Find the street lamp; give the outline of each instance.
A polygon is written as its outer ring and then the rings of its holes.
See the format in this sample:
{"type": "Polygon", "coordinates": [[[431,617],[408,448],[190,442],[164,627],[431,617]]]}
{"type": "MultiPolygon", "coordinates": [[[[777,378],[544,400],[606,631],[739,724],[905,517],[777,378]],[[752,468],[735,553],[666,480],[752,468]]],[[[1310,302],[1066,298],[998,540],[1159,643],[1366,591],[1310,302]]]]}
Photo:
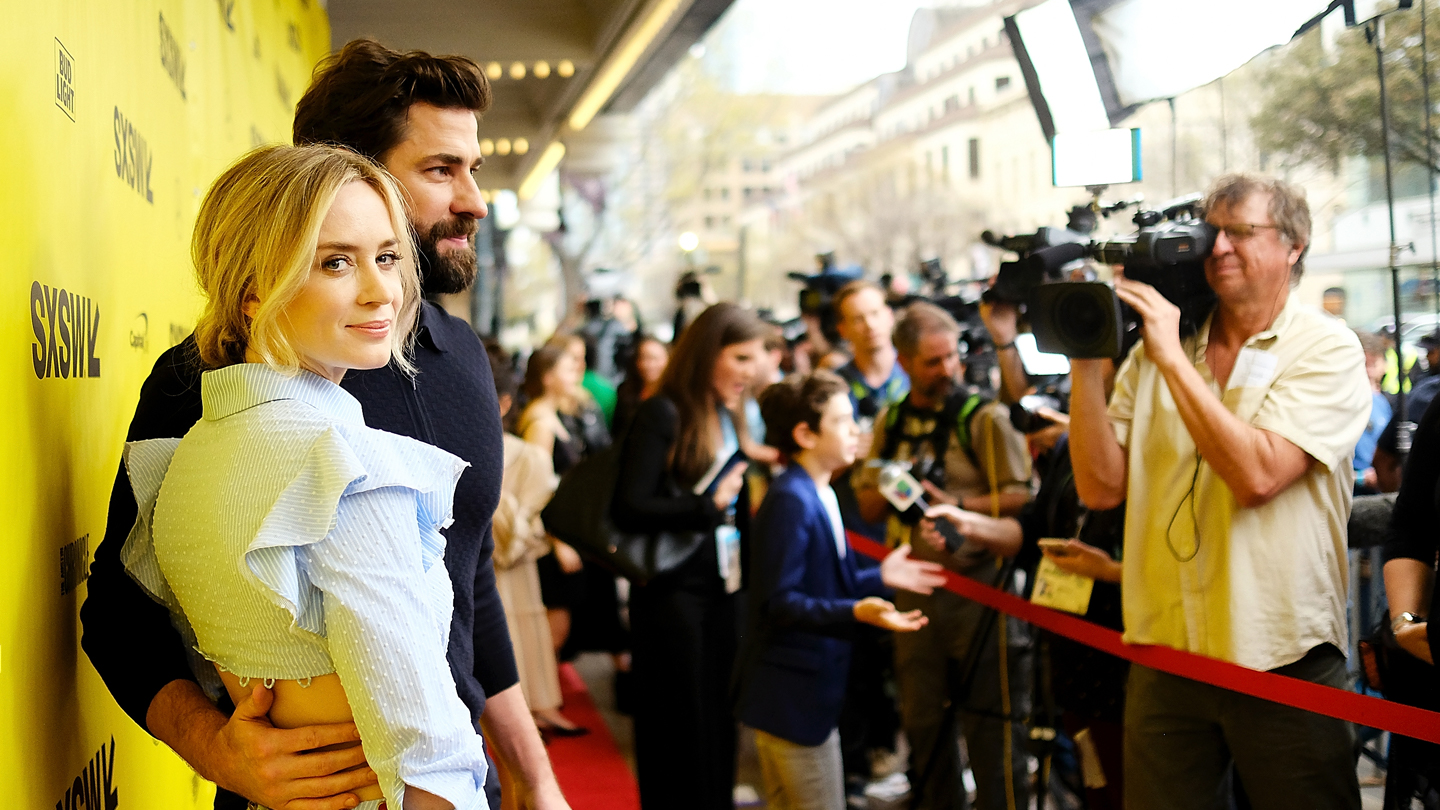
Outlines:
{"type": "Polygon", "coordinates": [[[678,243],[681,250],[688,254],[697,249],[699,242],[699,236],[695,233],[690,231],[686,231],[679,236],[678,243]]]}

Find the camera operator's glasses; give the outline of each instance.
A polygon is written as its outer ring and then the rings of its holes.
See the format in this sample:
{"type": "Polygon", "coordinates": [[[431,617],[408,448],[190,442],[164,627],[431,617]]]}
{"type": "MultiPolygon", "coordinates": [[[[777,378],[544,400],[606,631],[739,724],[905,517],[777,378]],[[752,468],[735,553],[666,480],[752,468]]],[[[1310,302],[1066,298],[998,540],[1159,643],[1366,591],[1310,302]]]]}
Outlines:
{"type": "Polygon", "coordinates": [[[1237,223],[1223,226],[1213,226],[1218,231],[1223,232],[1232,243],[1245,241],[1254,237],[1258,229],[1274,229],[1278,230],[1281,226],[1266,224],[1237,223]]]}

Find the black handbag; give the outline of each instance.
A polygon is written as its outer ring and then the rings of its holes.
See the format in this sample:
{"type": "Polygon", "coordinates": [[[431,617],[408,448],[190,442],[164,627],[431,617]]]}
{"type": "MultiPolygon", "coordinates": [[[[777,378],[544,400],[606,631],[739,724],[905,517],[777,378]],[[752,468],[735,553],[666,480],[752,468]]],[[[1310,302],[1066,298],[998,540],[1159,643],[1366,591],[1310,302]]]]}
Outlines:
{"type": "Polygon", "coordinates": [[[1372,689],[1378,691],[1388,700],[1424,708],[1440,709],[1434,691],[1436,676],[1435,667],[1415,657],[1399,646],[1388,617],[1382,616],[1372,632],[1357,643],[1364,683],[1372,689]]]}
{"type": "Polygon", "coordinates": [[[550,501],[541,513],[541,520],[548,532],[617,575],[622,576],[636,584],[643,585],[679,567],[688,560],[710,535],[706,532],[682,532],[628,533],[616,529],[611,518],[611,506],[619,473],[622,442],[617,442],[610,447],[588,457],[565,473],[550,501]]]}

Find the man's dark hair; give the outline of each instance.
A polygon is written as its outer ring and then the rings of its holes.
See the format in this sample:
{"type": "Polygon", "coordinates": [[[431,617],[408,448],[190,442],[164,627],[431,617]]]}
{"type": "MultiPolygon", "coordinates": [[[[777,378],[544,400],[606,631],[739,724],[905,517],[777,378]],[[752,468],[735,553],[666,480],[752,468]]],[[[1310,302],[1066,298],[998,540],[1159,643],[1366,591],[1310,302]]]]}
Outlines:
{"type": "Polygon", "coordinates": [[[479,113],[489,108],[493,96],[489,82],[475,62],[464,56],[435,56],[423,51],[397,52],[367,37],[349,41],[340,51],[323,59],[315,70],[309,87],[297,105],[293,128],[294,144],[330,143],[346,146],[377,161],[406,137],[408,108],[419,102],[442,108],[463,108],[479,113]]]}
{"type": "Polygon", "coordinates": [[[765,389],[760,395],[759,404],[766,427],[766,440],[786,455],[793,456],[801,450],[794,438],[794,429],[803,422],[818,434],[824,408],[834,396],[847,393],[848,389],[843,379],[830,371],[818,370],[808,375],[794,375],[765,389]]]}

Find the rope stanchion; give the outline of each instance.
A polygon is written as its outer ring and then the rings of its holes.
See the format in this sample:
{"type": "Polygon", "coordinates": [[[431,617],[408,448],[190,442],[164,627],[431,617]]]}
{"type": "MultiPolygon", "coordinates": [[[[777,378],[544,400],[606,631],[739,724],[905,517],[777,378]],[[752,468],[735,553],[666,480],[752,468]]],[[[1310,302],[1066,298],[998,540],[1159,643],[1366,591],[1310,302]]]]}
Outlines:
{"type": "MultiPolygon", "coordinates": [[[[1277,703],[1440,745],[1440,713],[1268,672],[1252,670],[1232,663],[1164,646],[1126,644],[1119,633],[1070,614],[1036,605],[1026,600],[946,570],[947,590],[1082,644],[1153,669],[1277,703]]],[[[848,531],[849,545],[859,553],[880,561],[888,551],[882,544],[848,531]]]]}

